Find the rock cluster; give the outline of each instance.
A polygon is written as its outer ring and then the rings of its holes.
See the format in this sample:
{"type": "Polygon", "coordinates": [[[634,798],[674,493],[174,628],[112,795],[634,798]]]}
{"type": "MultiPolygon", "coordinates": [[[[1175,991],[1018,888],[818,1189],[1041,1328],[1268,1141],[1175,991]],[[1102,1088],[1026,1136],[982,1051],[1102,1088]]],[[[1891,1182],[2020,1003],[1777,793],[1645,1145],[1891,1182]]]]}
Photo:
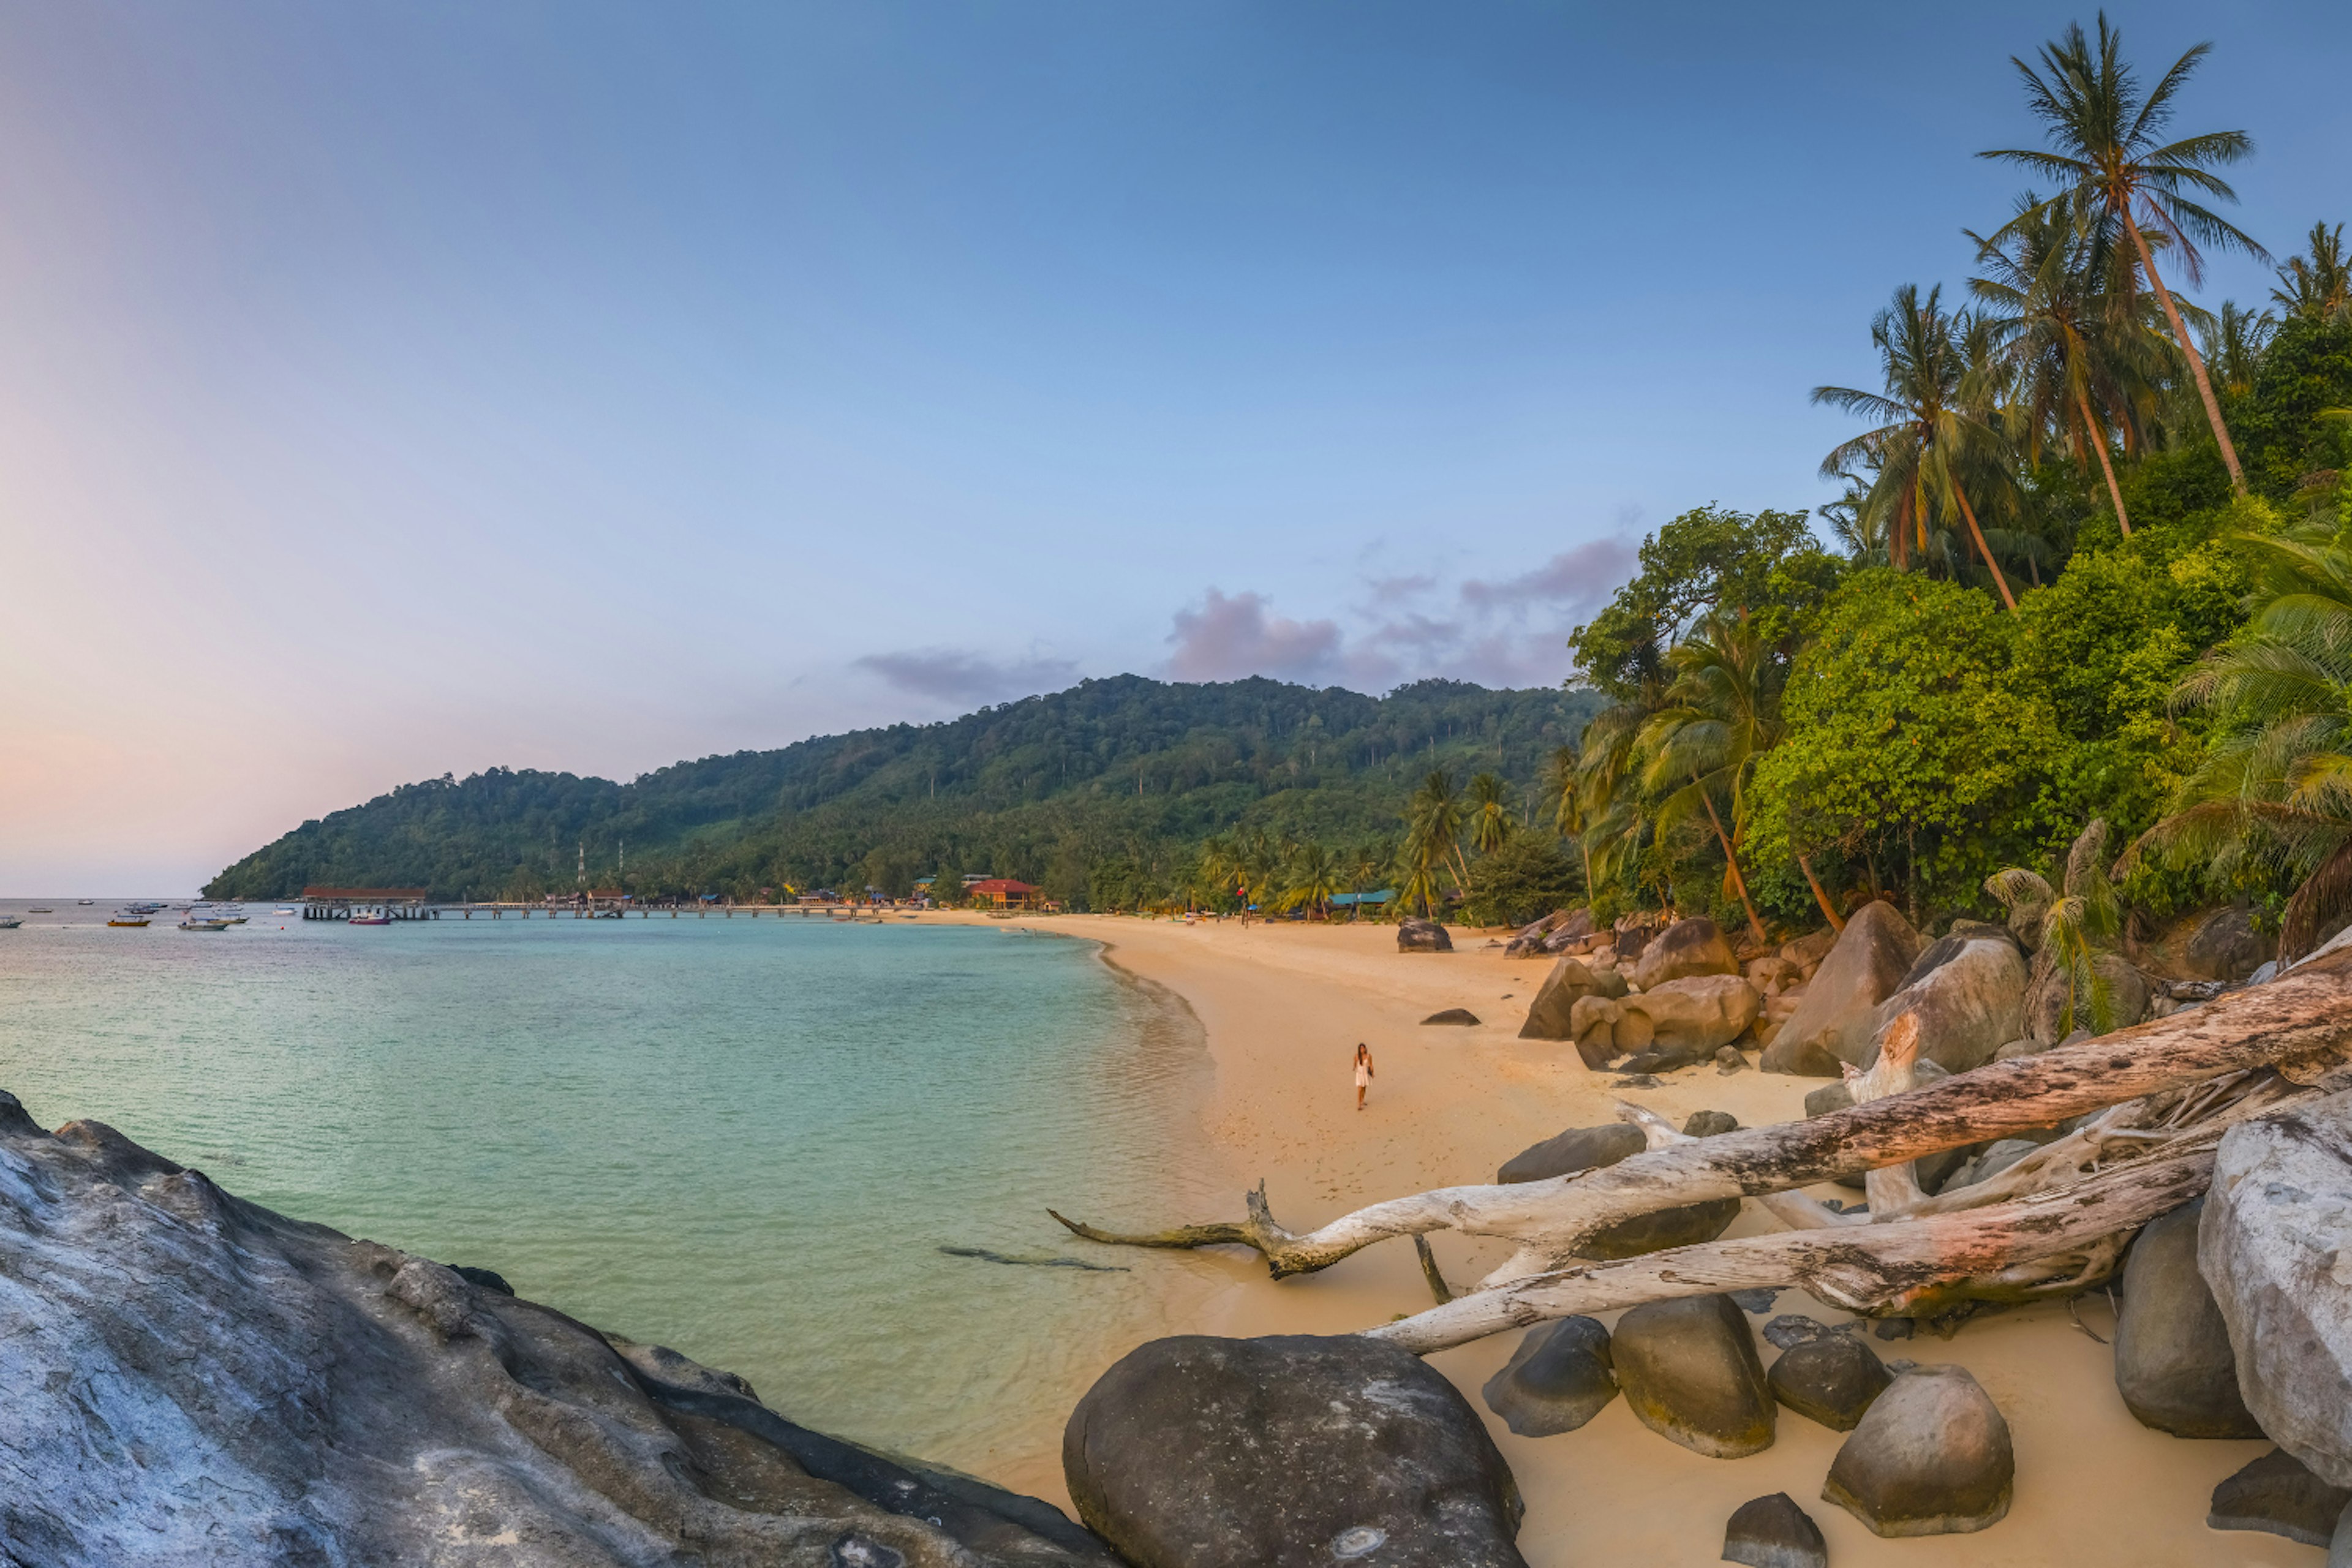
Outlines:
{"type": "Polygon", "coordinates": [[[1045,1503],[866,1452],[791,1423],[753,1399],[747,1384],[655,1347],[632,1345],[437,1263],[270,1213],[92,1121],[44,1132],[12,1097],[0,1100],[0,1385],[6,1388],[10,1484],[0,1498],[0,1538],[10,1559],[50,1568],[115,1568],[119,1563],[432,1563],[459,1568],[580,1568],[657,1562],[860,1563],[880,1568],[1115,1563],[1103,1543],[1045,1503]]]}
{"type": "MultiPolygon", "coordinates": [[[[1669,1208],[1630,1218],[1601,1230],[1585,1241],[1583,1251],[1595,1258],[1618,1258],[1716,1239],[1738,1215],[1741,1200],[1732,1197],[1669,1208]]],[[[1610,1165],[1644,1150],[1647,1142],[1639,1130],[1626,1123],[1617,1122],[1569,1130],[1521,1152],[1498,1168],[1497,1182],[1506,1184],[1533,1182],[1610,1165]]],[[[1685,1131],[1696,1138],[1735,1130],[1738,1123],[1722,1112],[1700,1111],[1686,1121],[1685,1131]]]]}
{"type": "Polygon", "coordinates": [[[1819,963],[1801,1003],[1772,1036],[1762,1057],[1765,1070],[1814,1076],[1837,1077],[1843,1062],[1859,1062],[1874,1029],[1874,1012],[1881,1003],[1898,990],[1921,951],[1921,939],[1891,904],[1875,900],[1855,910],[1819,963]]]}

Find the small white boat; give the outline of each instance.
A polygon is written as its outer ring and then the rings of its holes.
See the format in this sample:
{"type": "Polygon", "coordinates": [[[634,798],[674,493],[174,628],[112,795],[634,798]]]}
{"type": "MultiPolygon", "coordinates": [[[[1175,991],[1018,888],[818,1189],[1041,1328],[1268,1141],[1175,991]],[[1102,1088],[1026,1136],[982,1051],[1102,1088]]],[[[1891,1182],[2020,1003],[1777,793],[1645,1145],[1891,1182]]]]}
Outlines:
{"type": "Polygon", "coordinates": [[[274,911],[275,915],[289,916],[296,914],[298,910],[291,907],[278,907],[274,911]]]}
{"type": "Polygon", "coordinates": [[[224,917],[200,917],[192,912],[178,924],[177,929],[184,931],[217,931],[227,930],[233,921],[224,917]]]}
{"type": "Polygon", "coordinates": [[[393,922],[387,911],[380,909],[353,910],[348,918],[347,923],[355,926],[388,926],[393,922]]]}

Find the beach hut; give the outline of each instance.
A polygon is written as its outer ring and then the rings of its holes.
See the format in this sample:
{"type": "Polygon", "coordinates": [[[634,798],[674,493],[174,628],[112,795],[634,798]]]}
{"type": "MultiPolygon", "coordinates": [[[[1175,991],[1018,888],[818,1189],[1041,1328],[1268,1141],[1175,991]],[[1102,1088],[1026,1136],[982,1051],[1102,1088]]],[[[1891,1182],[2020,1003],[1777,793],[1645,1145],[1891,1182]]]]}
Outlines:
{"type": "Polygon", "coordinates": [[[973,882],[967,889],[971,894],[986,900],[991,909],[1004,910],[1028,910],[1035,908],[1041,889],[1033,885],[1012,879],[991,878],[973,882]]]}

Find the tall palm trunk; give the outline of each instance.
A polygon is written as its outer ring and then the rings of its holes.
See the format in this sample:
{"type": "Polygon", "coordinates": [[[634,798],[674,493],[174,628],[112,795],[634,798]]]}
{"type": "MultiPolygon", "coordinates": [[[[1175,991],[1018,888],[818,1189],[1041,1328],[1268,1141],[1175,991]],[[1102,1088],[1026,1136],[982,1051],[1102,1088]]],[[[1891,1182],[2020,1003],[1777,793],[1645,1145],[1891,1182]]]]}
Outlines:
{"type": "Polygon", "coordinates": [[[2094,416],[2085,395],[2077,389],[2077,398],[2087,442],[2096,452],[2123,535],[2129,538],[2132,531],[2105,441],[2104,428],[2094,416]]]}
{"type": "Polygon", "coordinates": [[[2012,616],[2018,613],[2016,604],[1999,564],[1991,557],[1975,515],[1961,488],[1956,481],[1953,485],[1953,493],[1962,510],[1977,550],[1993,575],[2002,601],[2012,616]]]}
{"type": "Polygon", "coordinates": [[[2203,362],[2195,348],[2170,294],[2158,273],[2149,247],[2126,206],[2122,216],[2138,251],[2146,274],[2160,302],[2190,367],[2192,376],[2217,440],[2236,495],[2246,496],[2247,487],[2234,447],[2225,426],[2203,362]]]}
{"type": "Polygon", "coordinates": [[[1800,854],[1797,858],[1801,868],[1820,907],[1832,929],[1842,933],[1846,923],[1828,898],[1811,867],[1808,856],[1800,854]]]}
{"type": "Polygon", "coordinates": [[[1695,772],[1692,775],[1694,787],[1697,788],[1727,858],[1727,866],[1753,935],[1759,943],[1766,942],[1767,938],[1741,873],[1734,848],[1709,795],[1695,772]]]}

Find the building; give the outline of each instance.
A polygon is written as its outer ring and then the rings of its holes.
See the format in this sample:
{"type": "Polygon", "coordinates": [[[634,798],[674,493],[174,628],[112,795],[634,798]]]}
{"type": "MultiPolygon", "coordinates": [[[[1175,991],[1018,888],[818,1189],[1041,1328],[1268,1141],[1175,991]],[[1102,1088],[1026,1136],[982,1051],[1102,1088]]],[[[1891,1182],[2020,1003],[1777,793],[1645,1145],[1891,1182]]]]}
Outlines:
{"type": "Polygon", "coordinates": [[[348,920],[354,910],[381,910],[392,919],[423,919],[431,916],[426,907],[429,889],[379,889],[312,886],[301,890],[302,919],[348,920]]]}
{"type": "Polygon", "coordinates": [[[967,889],[968,894],[986,900],[992,909],[1008,910],[1028,910],[1037,908],[1041,889],[1013,879],[991,878],[973,881],[967,889]]]}

